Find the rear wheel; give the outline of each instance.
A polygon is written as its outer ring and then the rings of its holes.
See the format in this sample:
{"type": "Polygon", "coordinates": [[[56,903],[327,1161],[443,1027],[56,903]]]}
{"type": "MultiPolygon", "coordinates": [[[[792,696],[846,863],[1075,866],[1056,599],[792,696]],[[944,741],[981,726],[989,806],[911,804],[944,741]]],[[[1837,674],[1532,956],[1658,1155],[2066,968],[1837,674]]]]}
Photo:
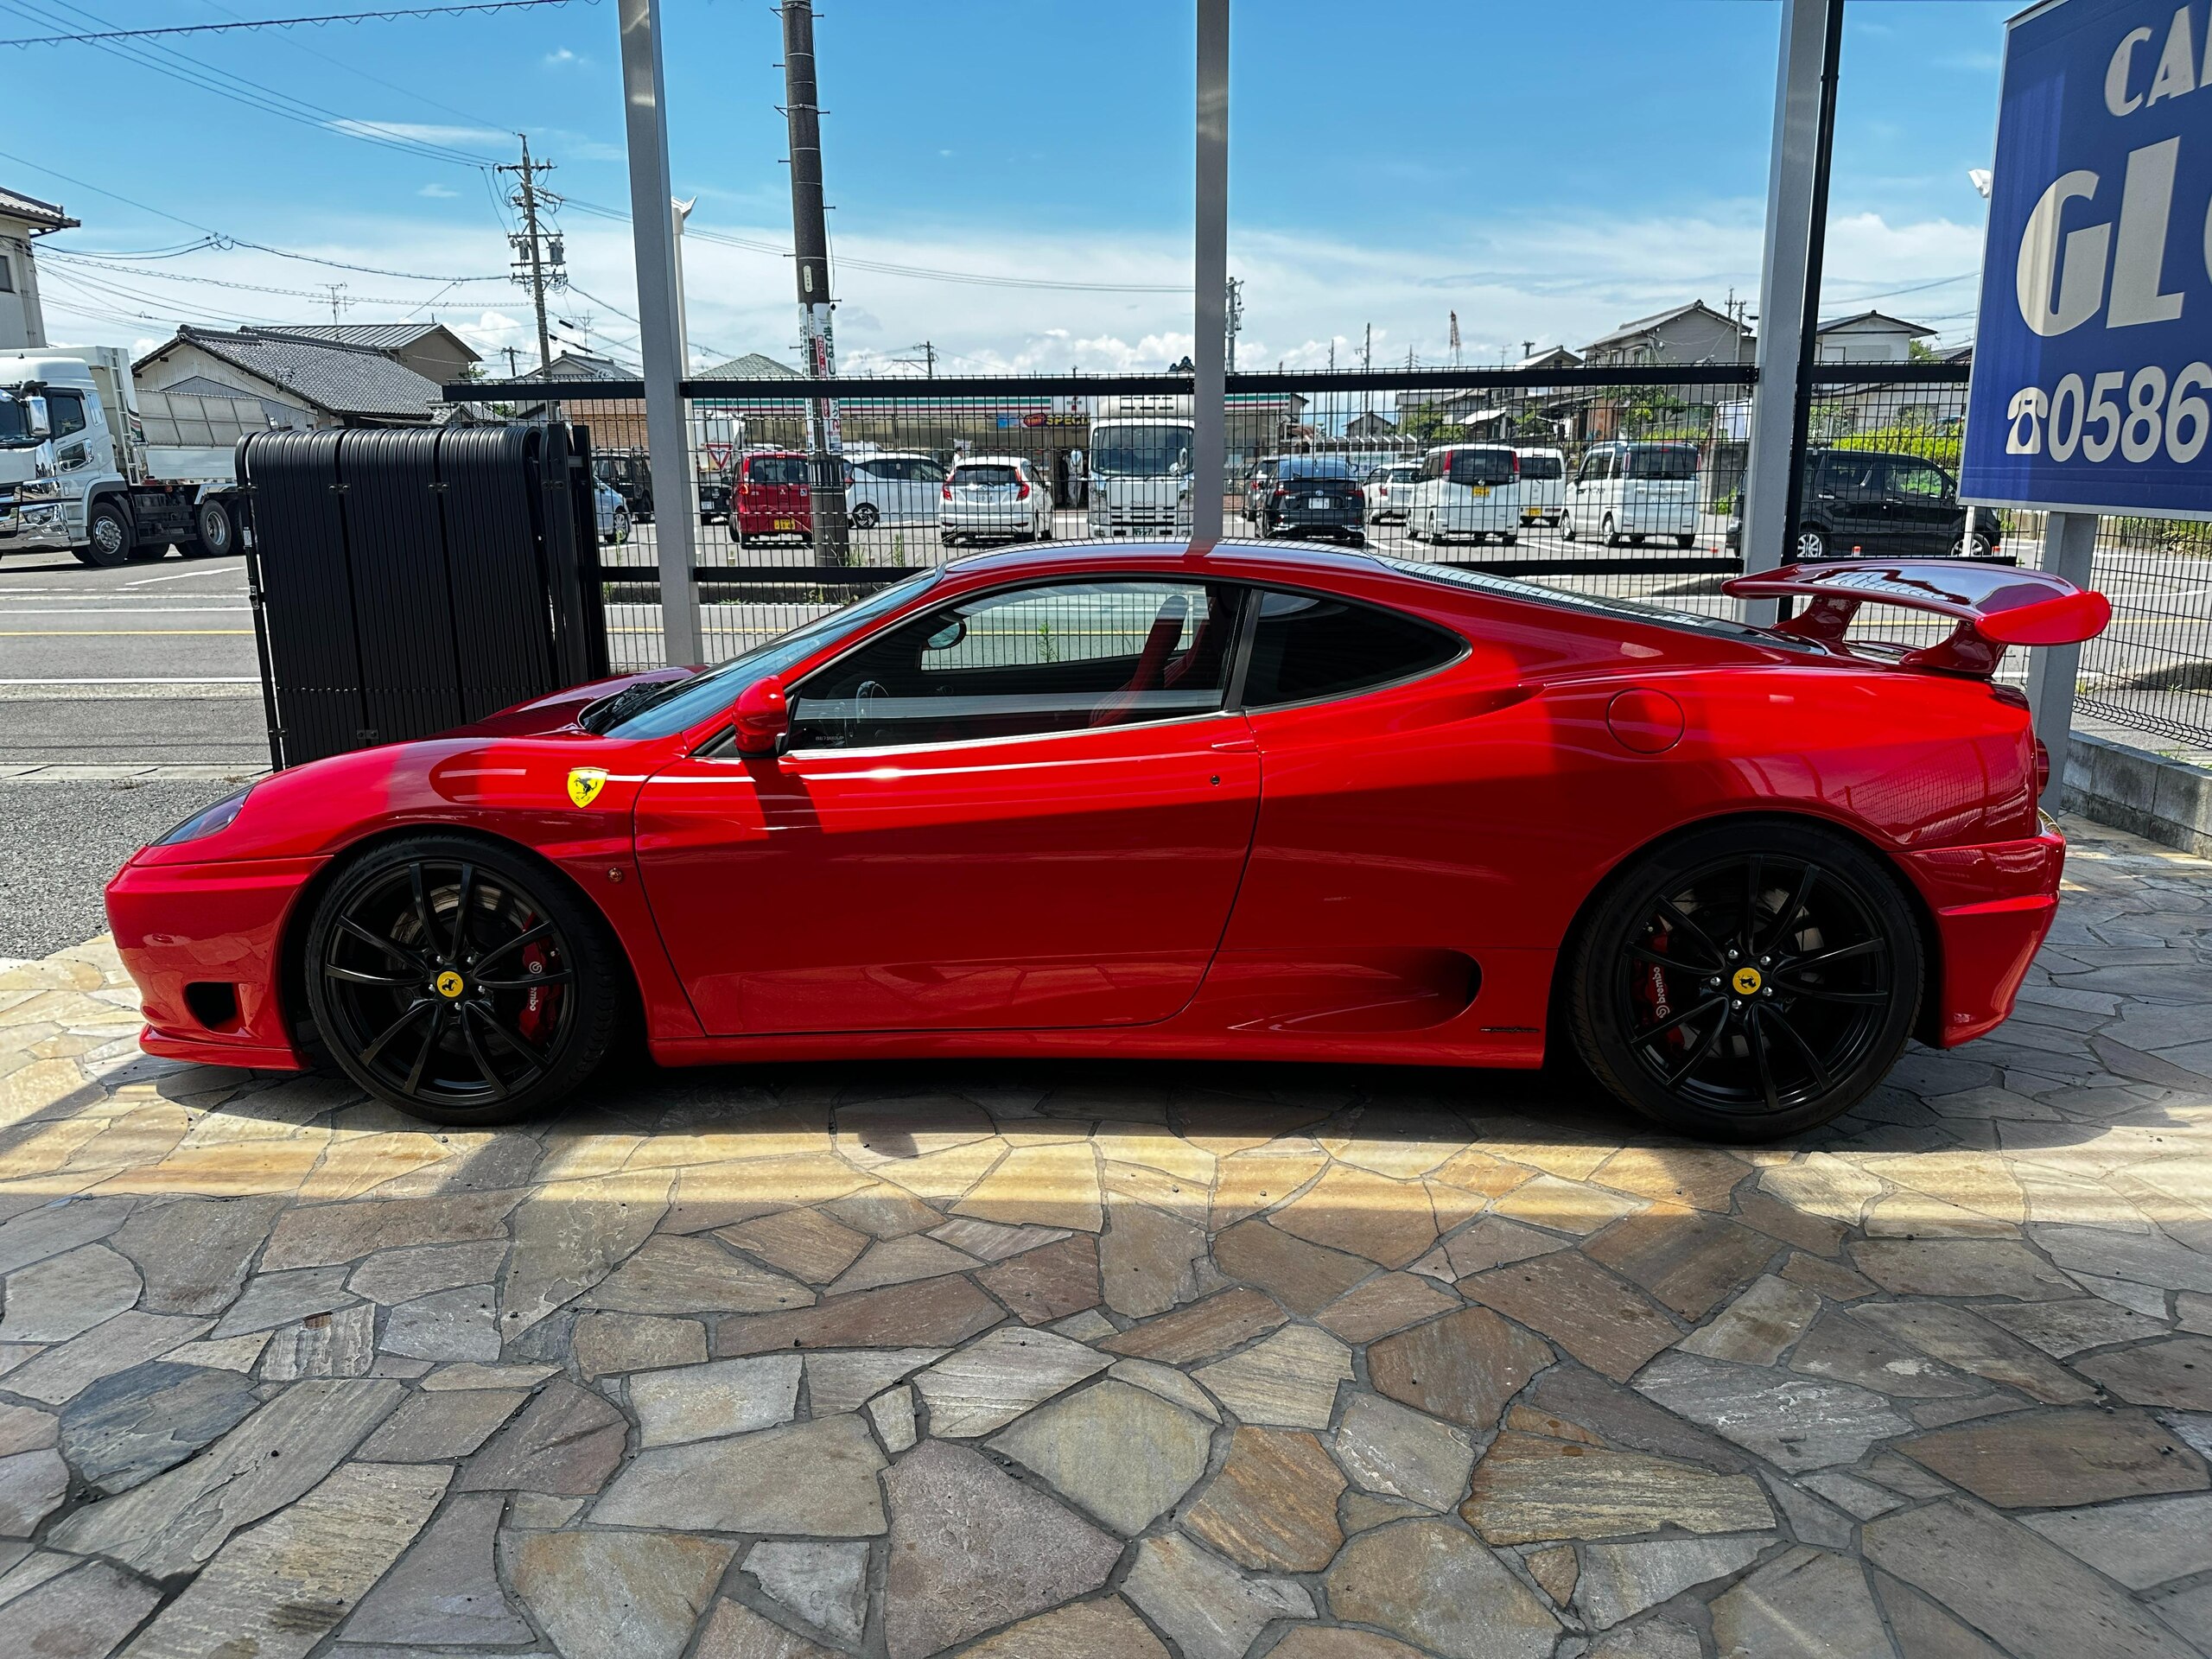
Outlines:
{"type": "Polygon", "coordinates": [[[1886,1076],[1907,1039],[1922,995],[1923,963],[1918,924],[1895,879],[1872,855],[1845,838],[1810,824],[1766,821],[1714,825],[1648,855],[1608,893],[1576,942],[1570,972],[1570,1020],[1577,1050],[1595,1076],[1629,1106],[1673,1129],[1702,1138],[1749,1143],[1796,1134],[1847,1111],[1886,1076]]]}
{"type": "Polygon", "coordinates": [[[517,853],[463,837],[422,836],[372,851],[327,888],[317,906],[306,950],[308,1001],[322,1040],[346,1074],[375,1096],[416,1116],[444,1123],[485,1124],[541,1112],[579,1085],[601,1061],[613,1038],[620,1001],[616,949],[602,922],[549,874],[517,853]]]}
{"type": "Polygon", "coordinates": [[[1968,556],[1985,559],[1991,557],[1995,551],[1995,544],[1984,534],[1978,532],[1974,536],[1970,553],[1965,543],[1963,537],[1952,539],[1948,555],[1954,558],[1968,556]]]}
{"type": "Polygon", "coordinates": [[[181,553],[187,557],[218,557],[229,556],[236,550],[236,530],[226,505],[219,499],[210,499],[199,503],[194,513],[194,538],[178,543],[181,553]]]}
{"type": "Polygon", "coordinates": [[[1817,526],[1804,526],[1800,529],[1796,543],[1796,557],[1798,562],[1817,561],[1827,556],[1828,546],[1825,531],[1817,526]]]}
{"type": "Polygon", "coordinates": [[[880,511],[874,504],[863,502],[855,506],[849,518],[852,528],[864,531],[874,529],[880,523],[880,511]]]}
{"type": "Polygon", "coordinates": [[[1685,550],[1690,549],[1694,545],[1695,538],[1694,534],[1676,535],[1675,541],[1678,548],[1685,550]]]}
{"type": "Polygon", "coordinates": [[[1576,537],[1575,527],[1571,514],[1563,512],[1560,516],[1557,523],[1562,540],[1572,543],[1576,537]]]}
{"type": "Polygon", "coordinates": [[[1605,547],[1617,547],[1622,543],[1613,517],[1609,513],[1603,518],[1600,527],[1600,540],[1605,547]]]}

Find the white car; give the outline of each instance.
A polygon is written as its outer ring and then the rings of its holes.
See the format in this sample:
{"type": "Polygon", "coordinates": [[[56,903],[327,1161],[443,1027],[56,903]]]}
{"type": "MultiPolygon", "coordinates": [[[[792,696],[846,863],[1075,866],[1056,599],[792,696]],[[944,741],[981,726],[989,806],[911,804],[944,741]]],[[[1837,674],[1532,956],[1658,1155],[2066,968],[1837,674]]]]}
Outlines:
{"type": "Polygon", "coordinates": [[[1567,491],[1565,456],[1560,449],[1548,448],[1518,448],[1516,452],[1519,461],[1522,486],[1522,513],[1523,524],[1539,523],[1557,526],[1566,512],[1567,491]]]}
{"type": "Polygon", "coordinates": [[[864,531],[884,526],[932,526],[938,523],[941,492],[947,476],[944,467],[931,455],[918,452],[869,451],[847,454],[848,516],[853,529],[864,531]]]}
{"type": "Polygon", "coordinates": [[[1694,546],[1700,523],[1699,450],[1689,442],[1613,442],[1593,445],[1586,454],[1567,491],[1567,513],[1561,529],[1565,540],[1591,534],[1607,546],[1642,545],[1648,537],[1672,537],[1681,549],[1694,546]]]}
{"type": "Polygon", "coordinates": [[[1416,462],[1388,463],[1373,473],[1362,486],[1366,505],[1366,520],[1370,525],[1405,521],[1414,487],[1419,481],[1421,469],[1416,462]]]}
{"type": "Polygon", "coordinates": [[[1028,458],[1003,455],[960,457],[941,489],[938,518],[941,541],[947,546],[990,540],[1047,540],[1052,535],[1052,489],[1043,470],[1028,458]]]}
{"type": "Polygon", "coordinates": [[[1508,546],[1516,543],[1522,518],[1518,460],[1512,448],[1496,444],[1443,445],[1427,452],[1408,507],[1407,534],[1411,540],[1441,543],[1463,537],[1479,543],[1494,537],[1508,546]]]}

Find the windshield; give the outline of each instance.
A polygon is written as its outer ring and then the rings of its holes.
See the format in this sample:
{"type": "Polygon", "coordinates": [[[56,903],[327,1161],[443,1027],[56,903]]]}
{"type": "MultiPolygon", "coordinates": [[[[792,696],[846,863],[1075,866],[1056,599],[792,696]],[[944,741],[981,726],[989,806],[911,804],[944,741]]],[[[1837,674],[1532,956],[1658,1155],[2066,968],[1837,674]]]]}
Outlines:
{"type": "Polygon", "coordinates": [[[1280,475],[1285,478],[1350,478],[1349,462],[1339,457],[1294,457],[1285,459],[1281,464],[1280,475]]]}
{"type": "Polygon", "coordinates": [[[1193,429],[1190,424],[1164,423],[1122,424],[1092,428],[1091,468],[1096,474],[1109,476],[1163,476],[1187,463],[1193,429]]]}
{"type": "Polygon", "coordinates": [[[1529,480],[1559,480],[1564,477],[1563,460],[1557,455],[1539,454],[1523,454],[1521,458],[1521,471],[1522,478],[1529,480]]]}
{"type": "Polygon", "coordinates": [[[652,696],[617,710],[611,701],[594,707],[615,714],[617,724],[602,728],[588,709],[583,721],[587,729],[624,739],[657,738],[681,731],[726,708],[743,688],[766,676],[783,672],[824,644],[855,632],[880,616],[892,613],[937,582],[943,572],[933,568],[766,641],[692,677],[654,687],[652,696]]]}
{"type": "Polygon", "coordinates": [[[1696,478],[1697,451],[1690,445],[1633,446],[1627,453],[1627,477],[1641,480],[1688,480],[1696,478]]]}
{"type": "Polygon", "coordinates": [[[0,446],[20,446],[31,441],[28,413],[22,403],[12,396],[0,395],[0,446]]]}
{"type": "Polygon", "coordinates": [[[1420,470],[1417,466],[1406,465],[1402,466],[1394,466],[1385,469],[1382,475],[1382,481],[1392,484],[1414,482],[1420,477],[1420,470]]]}

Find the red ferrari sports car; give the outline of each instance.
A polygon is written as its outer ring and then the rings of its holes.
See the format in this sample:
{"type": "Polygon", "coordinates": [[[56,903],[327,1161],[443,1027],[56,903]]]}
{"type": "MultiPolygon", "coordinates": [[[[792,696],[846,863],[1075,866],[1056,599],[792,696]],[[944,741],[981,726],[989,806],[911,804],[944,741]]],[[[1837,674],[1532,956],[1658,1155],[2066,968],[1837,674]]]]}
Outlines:
{"type": "Polygon", "coordinates": [[[1533,1067],[1572,1054],[1629,1106],[1689,1135],[1744,1141],[1789,1134],[1842,1111],[1879,1082],[1908,1038],[1956,1045],[2003,1021],[2056,905],[2064,843],[2036,804],[2046,768],[2021,694],[1991,679],[2005,648],[2088,638],[2110,614],[2102,597],[2036,573],[1953,563],[1827,564],[1738,579],[1732,592],[1804,601],[1796,619],[1768,630],[1367,553],[1230,544],[1054,548],[971,557],[912,577],[707,671],[664,671],[575,688],[454,732],[303,765],[206,810],[130,860],[106,893],[118,945],[143,996],[148,1051],[217,1064],[292,1070],[327,1058],[383,1100],[441,1122],[488,1122],[545,1109],[590,1074],[628,1019],[663,1063],[925,1054],[1185,1056],[1533,1067]],[[1918,647],[1862,642],[1850,624],[1868,601],[1936,613],[1956,626],[1918,647]]]}

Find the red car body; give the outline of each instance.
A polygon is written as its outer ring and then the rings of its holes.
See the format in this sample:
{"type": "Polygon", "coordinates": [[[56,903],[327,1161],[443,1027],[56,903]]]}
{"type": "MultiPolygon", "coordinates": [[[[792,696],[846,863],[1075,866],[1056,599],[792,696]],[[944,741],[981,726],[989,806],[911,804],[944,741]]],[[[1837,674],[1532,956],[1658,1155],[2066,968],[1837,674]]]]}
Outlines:
{"type": "MultiPolygon", "coordinates": [[[[1819,642],[1827,599],[1796,626],[1813,640],[1673,625],[1504,583],[1440,580],[1359,553],[1224,543],[1202,555],[1174,546],[1057,547],[961,560],[866,635],[961,594],[1048,577],[1166,573],[1338,596],[1422,618],[1465,641],[1456,659],[1414,678],[1328,701],[988,741],[714,759],[694,752],[727,714],[663,738],[594,736],[576,716],[623,682],[579,687],[449,734],[328,759],[266,779],[219,833],[136,854],[106,893],[118,950],[143,994],[149,1052],[220,1065],[298,1069],[302,938],[320,881],[356,849],[426,826],[493,836],[550,861],[604,915],[628,961],[653,1055],[669,1064],[880,1055],[1163,1055],[1535,1066],[1546,1057],[1563,940],[1609,872],[1685,827],[1746,815],[1785,815],[1844,831],[1899,875],[1919,914],[1929,961],[1918,1034],[1944,1046],[1969,1040],[2003,1021],[2056,906],[2064,843],[2037,807],[2040,764],[2024,697],[1951,662],[1877,660],[1819,642]],[[579,808],[564,785],[576,766],[604,770],[601,793],[579,808]]],[[[851,644],[827,638],[787,680],[851,644]]],[[[1808,584],[1849,579],[1850,567],[1822,567],[1808,584]]]]}
{"type": "Polygon", "coordinates": [[[803,452],[756,451],[741,454],[734,470],[729,513],[732,527],[742,540],[788,537],[810,541],[812,534],[810,493],[805,482],[810,460],[803,452]]]}

